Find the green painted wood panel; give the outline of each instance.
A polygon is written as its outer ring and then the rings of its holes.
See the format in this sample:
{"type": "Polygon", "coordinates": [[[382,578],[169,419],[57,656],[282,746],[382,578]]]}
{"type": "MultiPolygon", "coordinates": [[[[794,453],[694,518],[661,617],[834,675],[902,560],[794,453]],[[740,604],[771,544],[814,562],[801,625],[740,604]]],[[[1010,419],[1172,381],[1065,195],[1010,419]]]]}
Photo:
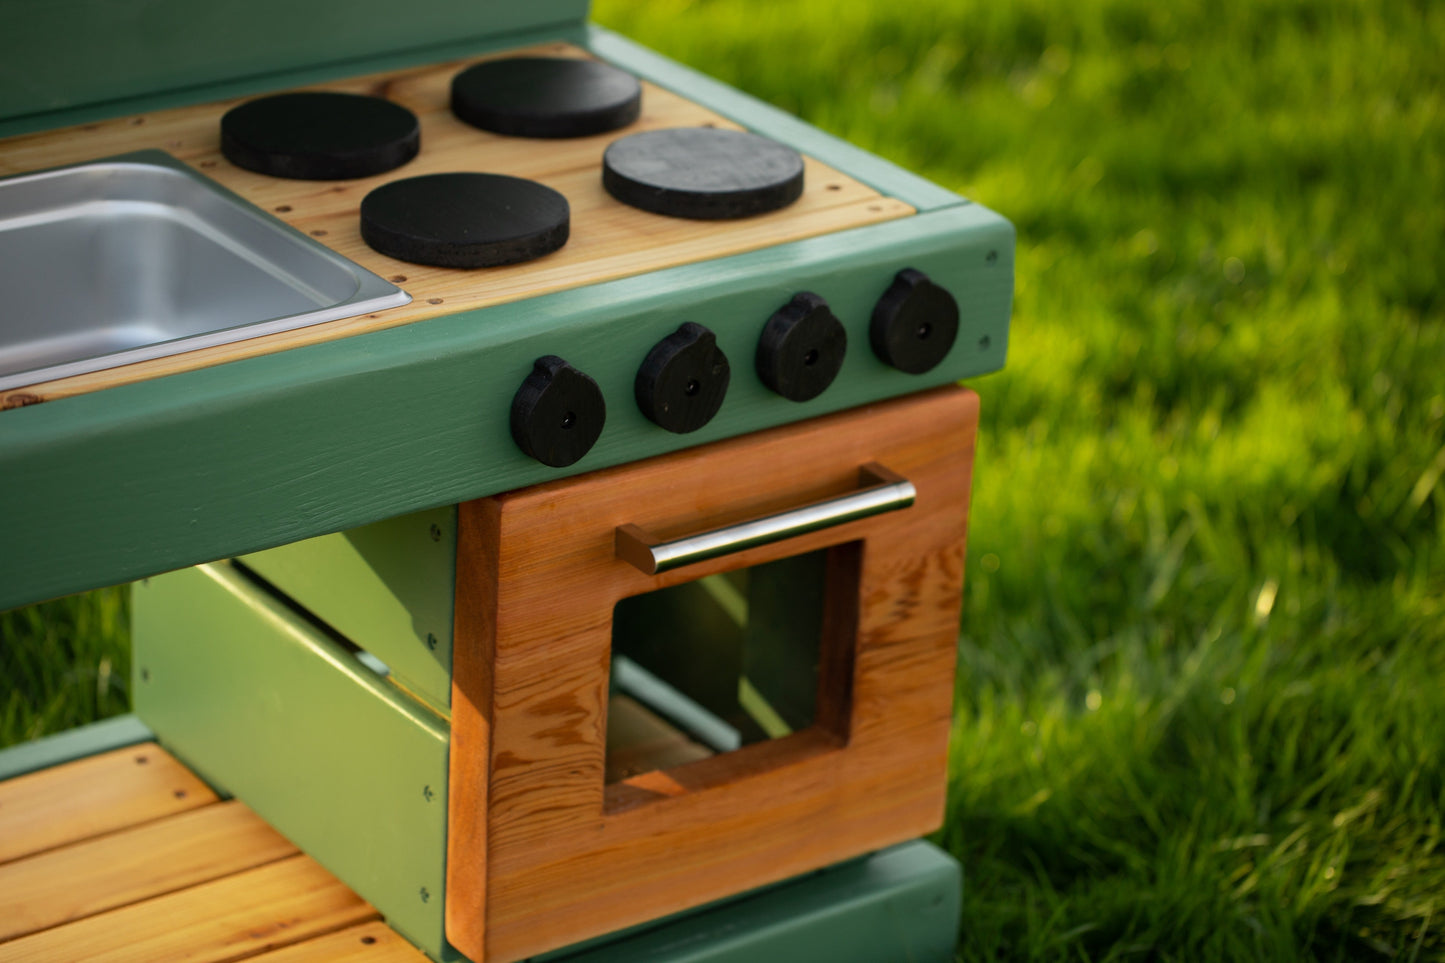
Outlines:
{"type": "Polygon", "coordinates": [[[0,609],[277,545],[864,404],[994,371],[1004,365],[1013,285],[1014,228],[979,205],[962,205],[878,225],[428,321],[0,413],[0,476],[9,481],[0,516],[8,550],[0,556],[0,609]],[[608,402],[607,426],[593,451],[566,470],[549,469],[523,455],[511,441],[508,421],[511,399],[539,355],[567,356],[597,380],[608,402]],[[707,324],[734,363],[734,377],[721,414],[705,428],[682,438],[645,420],[631,399],[636,368],[653,344],[684,321],[707,324]],[[771,313],[805,288],[825,296],[848,331],[850,348],[837,382],[812,402],[794,403],[769,392],[750,369],[757,338],[771,313]],[[923,376],[906,375],[880,363],[868,349],[867,326],[873,303],[905,265],[924,270],[957,295],[963,313],[958,344],[943,364],[923,376]]]}
{"type": "Polygon", "coordinates": [[[382,680],[227,563],[177,571],[134,586],[133,698],[136,714],[156,733],[162,744],[206,780],[238,798],[381,911],[390,925],[437,958],[446,950],[443,925],[448,733],[444,724],[382,680]]]}
{"type": "Polygon", "coordinates": [[[0,14],[0,118],[9,118],[330,63],[337,63],[463,40],[481,42],[496,36],[547,27],[561,28],[585,21],[589,0],[530,0],[524,4],[494,0],[410,0],[404,5],[385,0],[105,0],[2,0],[0,14]]]}
{"type": "Polygon", "coordinates": [[[154,733],[132,714],[126,714],[5,748],[0,750],[0,781],[104,752],[152,740],[154,733]]]}
{"type": "Polygon", "coordinates": [[[397,682],[445,715],[450,705],[456,539],[456,507],[447,506],[243,556],[241,562],[359,647],[385,662],[397,682]]]}
{"type": "Polygon", "coordinates": [[[432,64],[559,40],[584,45],[588,31],[582,23],[481,39],[469,38],[383,54],[360,61],[344,61],[333,63],[309,63],[286,70],[198,84],[167,91],[138,95],[10,118],[0,117],[0,138],[101,120],[290,89],[373,73],[432,64]]]}
{"type": "Polygon", "coordinates": [[[960,866],[952,857],[926,842],[914,841],[738,899],[686,914],[618,940],[537,957],[535,963],[748,963],[794,963],[823,959],[833,963],[942,963],[953,960],[959,924],[962,877],[960,866]]]}

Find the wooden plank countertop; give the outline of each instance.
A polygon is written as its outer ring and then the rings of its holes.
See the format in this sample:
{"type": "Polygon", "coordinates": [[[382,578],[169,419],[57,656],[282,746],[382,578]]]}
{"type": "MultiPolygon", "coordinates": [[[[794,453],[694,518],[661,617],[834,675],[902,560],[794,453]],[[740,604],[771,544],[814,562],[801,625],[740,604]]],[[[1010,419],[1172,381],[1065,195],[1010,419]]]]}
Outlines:
{"type": "MultiPolygon", "coordinates": [[[[806,158],[804,196],[784,210],[734,221],[695,221],[658,216],[623,205],[606,193],[601,184],[601,154],[614,139],[643,130],[683,126],[739,127],[718,114],[655,85],[645,82],[640,121],[620,131],[567,140],[539,140],[499,136],[475,129],[454,118],[448,105],[451,77],[482,57],[359,77],[305,88],[379,95],[406,106],[418,115],[422,133],[420,156],[397,171],[350,181],[301,181],[273,178],[235,167],[219,153],[219,121],[224,112],[247,98],[126,117],[0,140],[0,177],[145,149],[163,149],[263,209],[407,291],[414,301],[395,309],[0,392],[0,410],[558,291],[739,253],[910,215],[915,209],[813,159],[806,158]],[[376,186],[401,178],[447,171],[495,172],[530,178],[562,192],[572,208],[571,238],[562,250],[526,264],[475,270],[426,267],[392,259],[372,251],[359,236],[360,200],[376,186]]],[[[527,54],[585,57],[590,54],[574,45],[555,43],[491,56],[527,54]]]]}
{"type": "Polygon", "coordinates": [[[274,963],[427,963],[426,957],[380,921],[378,912],[283,838],[238,801],[223,801],[167,752],[152,743],[93,756],[0,783],[0,962],[73,960],[217,963],[245,959],[274,963]]]}

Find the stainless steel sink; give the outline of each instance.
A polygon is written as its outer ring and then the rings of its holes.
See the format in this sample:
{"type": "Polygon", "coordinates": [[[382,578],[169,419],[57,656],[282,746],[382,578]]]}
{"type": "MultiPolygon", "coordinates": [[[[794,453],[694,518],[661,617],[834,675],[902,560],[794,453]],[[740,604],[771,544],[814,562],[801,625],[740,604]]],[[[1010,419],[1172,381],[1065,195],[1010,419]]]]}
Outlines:
{"type": "Polygon", "coordinates": [[[0,389],[113,367],[406,304],[411,298],[404,291],[289,227],[161,151],[144,151],[0,180],[0,389]]]}

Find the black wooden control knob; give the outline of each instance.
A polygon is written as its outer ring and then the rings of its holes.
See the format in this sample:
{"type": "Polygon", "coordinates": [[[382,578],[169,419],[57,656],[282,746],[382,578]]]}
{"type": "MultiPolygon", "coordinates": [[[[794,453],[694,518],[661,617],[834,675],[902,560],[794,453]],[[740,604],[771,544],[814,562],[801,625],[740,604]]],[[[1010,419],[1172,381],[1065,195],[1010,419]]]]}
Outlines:
{"type": "Polygon", "coordinates": [[[759,378],[772,390],[790,400],[802,402],[815,398],[831,384],[841,368],[847,348],[846,331],[822,297],[810,292],[801,292],[769,318],[759,340],[755,361],[759,378]]]}
{"type": "Polygon", "coordinates": [[[930,370],[942,361],[951,349],[958,333],[959,311],[956,301],[948,291],[933,282],[923,272],[909,268],[899,272],[891,285],[875,305],[870,326],[870,343],[876,355],[884,362],[906,373],[919,374],[930,370]]]}
{"type": "Polygon", "coordinates": [[[559,357],[546,356],[539,359],[513,399],[510,416],[511,433],[516,443],[526,454],[551,467],[566,467],[578,461],[590,450],[602,432],[606,415],[604,398],[595,381],[559,357]]]}
{"type": "Polygon", "coordinates": [[[726,356],[717,346],[714,334],[703,325],[687,322],[654,346],[639,369],[635,382],[635,398],[642,413],[653,422],[673,433],[687,433],[699,429],[710,421],[721,407],[730,379],[730,368],[726,356]]]}

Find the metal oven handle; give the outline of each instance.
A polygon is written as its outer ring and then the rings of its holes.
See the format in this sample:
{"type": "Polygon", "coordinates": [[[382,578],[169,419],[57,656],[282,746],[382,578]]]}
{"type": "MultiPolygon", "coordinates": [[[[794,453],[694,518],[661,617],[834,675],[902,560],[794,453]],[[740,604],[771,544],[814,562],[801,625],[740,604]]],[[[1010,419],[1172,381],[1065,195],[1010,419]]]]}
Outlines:
{"type": "Polygon", "coordinates": [[[828,499],[783,512],[668,541],[660,541],[632,523],[616,528],[616,555],[646,574],[650,575],[849,522],[909,507],[916,500],[916,489],[910,481],[875,462],[860,467],[860,479],[866,487],[846,495],[828,499]]]}

